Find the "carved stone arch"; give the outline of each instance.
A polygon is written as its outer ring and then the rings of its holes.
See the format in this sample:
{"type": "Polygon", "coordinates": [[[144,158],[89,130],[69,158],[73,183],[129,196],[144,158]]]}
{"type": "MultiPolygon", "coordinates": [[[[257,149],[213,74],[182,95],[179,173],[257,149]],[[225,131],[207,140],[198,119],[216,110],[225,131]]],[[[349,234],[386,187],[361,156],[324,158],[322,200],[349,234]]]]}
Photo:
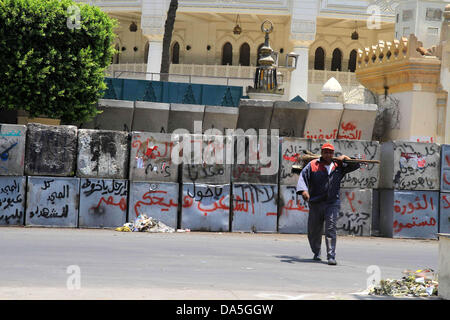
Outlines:
{"type": "Polygon", "coordinates": [[[119,52],[120,53],[115,53],[112,58],[112,64],[119,64],[120,62],[120,55],[122,46],[122,42],[119,36],[116,36],[115,40],[114,38],[114,43],[113,45],[114,49],[118,50],[119,52]]]}
{"type": "Polygon", "coordinates": [[[331,55],[331,71],[343,71],[343,60],[344,58],[342,49],[338,47],[335,47],[332,52],[331,55]]]}
{"type": "MultiPolygon", "coordinates": [[[[216,62],[219,64],[223,63],[222,62],[222,54],[223,46],[228,42],[232,45],[233,49],[233,56],[237,47],[239,46],[236,44],[236,41],[232,36],[228,35],[223,35],[225,36],[221,37],[216,41],[215,46],[215,52],[216,62]]],[[[233,61],[235,60],[234,58],[233,61]]]]}
{"type": "Polygon", "coordinates": [[[180,47],[179,56],[179,63],[181,64],[185,63],[186,44],[185,43],[183,39],[178,33],[174,33],[172,36],[170,48],[170,61],[172,61],[172,49],[175,42],[179,42],[178,43],[180,47]]]}

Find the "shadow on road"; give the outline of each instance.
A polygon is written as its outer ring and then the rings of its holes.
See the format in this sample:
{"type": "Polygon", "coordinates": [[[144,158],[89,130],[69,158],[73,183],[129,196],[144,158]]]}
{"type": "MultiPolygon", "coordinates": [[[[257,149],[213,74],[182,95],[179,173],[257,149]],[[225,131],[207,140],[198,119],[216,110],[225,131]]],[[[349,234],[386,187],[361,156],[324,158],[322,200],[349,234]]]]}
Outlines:
{"type": "Polygon", "coordinates": [[[307,259],[308,258],[302,258],[293,256],[289,256],[283,255],[285,256],[276,256],[274,257],[280,259],[281,262],[288,263],[318,263],[327,264],[327,261],[325,260],[319,261],[315,261],[311,258],[307,259]]]}

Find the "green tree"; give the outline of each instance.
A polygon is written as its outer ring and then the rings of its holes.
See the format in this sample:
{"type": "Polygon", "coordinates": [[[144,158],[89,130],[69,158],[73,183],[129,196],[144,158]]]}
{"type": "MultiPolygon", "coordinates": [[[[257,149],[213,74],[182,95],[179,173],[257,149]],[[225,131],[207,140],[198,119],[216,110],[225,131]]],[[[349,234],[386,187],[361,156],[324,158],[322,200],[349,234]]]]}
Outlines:
{"type": "Polygon", "coordinates": [[[115,22],[97,7],[85,4],[78,4],[71,0],[0,0],[0,107],[12,110],[27,110],[31,117],[42,115],[52,118],[57,118],[67,123],[87,121],[97,114],[96,104],[106,88],[104,81],[104,70],[110,64],[114,51],[113,47],[115,22]]]}

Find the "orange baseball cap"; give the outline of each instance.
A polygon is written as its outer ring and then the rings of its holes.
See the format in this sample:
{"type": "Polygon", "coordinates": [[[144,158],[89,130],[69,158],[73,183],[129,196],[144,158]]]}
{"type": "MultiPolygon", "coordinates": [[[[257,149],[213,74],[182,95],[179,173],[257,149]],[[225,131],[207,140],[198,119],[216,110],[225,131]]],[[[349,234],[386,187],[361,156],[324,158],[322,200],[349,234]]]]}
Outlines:
{"type": "Polygon", "coordinates": [[[333,145],[329,143],[324,143],[326,144],[323,144],[321,149],[323,150],[324,149],[329,149],[334,151],[334,147],[333,145]]]}

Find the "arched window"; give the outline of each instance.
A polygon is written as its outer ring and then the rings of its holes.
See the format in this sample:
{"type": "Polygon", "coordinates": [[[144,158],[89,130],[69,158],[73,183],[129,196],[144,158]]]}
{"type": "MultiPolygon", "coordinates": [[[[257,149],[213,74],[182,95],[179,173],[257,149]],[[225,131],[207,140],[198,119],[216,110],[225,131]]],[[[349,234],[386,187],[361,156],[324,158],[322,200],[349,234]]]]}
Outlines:
{"type": "Polygon", "coordinates": [[[314,69],[317,70],[324,70],[325,68],[325,54],[324,50],[320,47],[318,47],[315,52],[314,69]]]}
{"type": "Polygon", "coordinates": [[[336,48],[333,52],[332,58],[331,71],[342,71],[342,54],[340,50],[341,49],[336,48]]]}
{"type": "Polygon", "coordinates": [[[144,53],[144,59],[146,65],[148,62],[149,47],[149,43],[148,40],[145,46],[144,53]]]}
{"type": "Polygon", "coordinates": [[[179,53],[180,47],[178,42],[175,42],[172,47],[172,60],[171,58],[172,64],[179,64],[179,53]]]}
{"type": "Polygon", "coordinates": [[[249,47],[248,43],[243,43],[240,48],[239,57],[239,64],[243,66],[249,66],[250,64],[250,45],[249,47]]]}
{"type": "Polygon", "coordinates": [[[352,50],[349,57],[348,68],[349,71],[351,72],[355,72],[356,68],[357,51],[356,50],[352,50]]]}
{"type": "Polygon", "coordinates": [[[231,43],[228,42],[224,44],[222,51],[222,65],[228,65],[226,64],[232,65],[232,47],[231,43]]]}
{"type": "Polygon", "coordinates": [[[257,51],[256,62],[256,66],[259,66],[260,65],[259,62],[260,57],[261,53],[261,51],[260,53],[261,49],[264,45],[264,43],[263,43],[259,45],[257,51]]]}

